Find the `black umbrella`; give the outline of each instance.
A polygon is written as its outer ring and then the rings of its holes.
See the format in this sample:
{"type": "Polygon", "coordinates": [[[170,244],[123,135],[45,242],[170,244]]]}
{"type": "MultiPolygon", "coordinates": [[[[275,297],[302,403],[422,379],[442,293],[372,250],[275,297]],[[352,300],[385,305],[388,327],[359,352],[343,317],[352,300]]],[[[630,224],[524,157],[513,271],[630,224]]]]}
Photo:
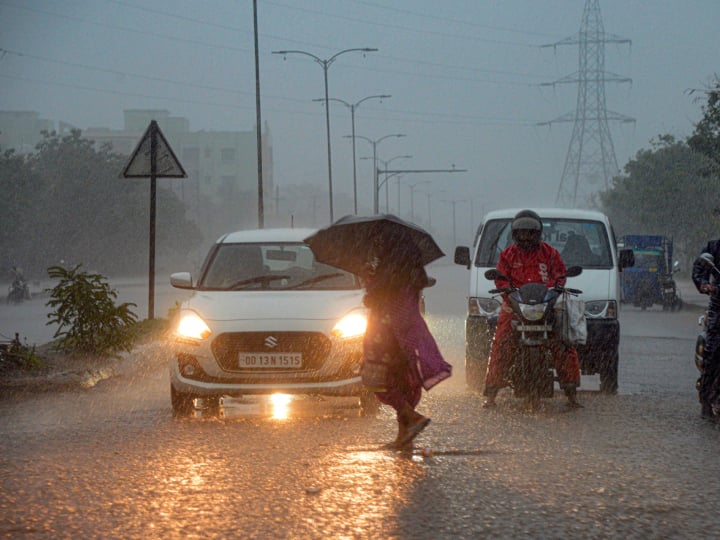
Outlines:
{"type": "Polygon", "coordinates": [[[349,215],[341,218],[329,226],[318,231],[304,240],[310,246],[318,261],[361,275],[372,250],[380,241],[383,258],[401,263],[405,260],[412,260],[424,266],[445,255],[430,234],[420,227],[391,214],[382,215],[362,216],[349,215]]]}

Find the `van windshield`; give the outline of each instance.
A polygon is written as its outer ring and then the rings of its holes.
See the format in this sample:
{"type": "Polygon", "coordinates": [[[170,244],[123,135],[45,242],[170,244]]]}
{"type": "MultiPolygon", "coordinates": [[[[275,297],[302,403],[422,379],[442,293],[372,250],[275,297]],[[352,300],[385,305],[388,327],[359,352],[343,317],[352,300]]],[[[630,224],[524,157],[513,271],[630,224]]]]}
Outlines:
{"type": "MultiPolygon", "coordinates": [[[[577,265],[587,268],[607,269],[613,267],[612,254],[608,237],[604,224],[598,221],[563,219],[543,218],[543,240],[558,249],[567,267],[577,265]]],[[[484,226],[480,239],[480,243],[474,263],[477,267],[496,267],[500,252],[511,244],[512,240],[510,227],[512,218],[488,221],[484,226]]]]}

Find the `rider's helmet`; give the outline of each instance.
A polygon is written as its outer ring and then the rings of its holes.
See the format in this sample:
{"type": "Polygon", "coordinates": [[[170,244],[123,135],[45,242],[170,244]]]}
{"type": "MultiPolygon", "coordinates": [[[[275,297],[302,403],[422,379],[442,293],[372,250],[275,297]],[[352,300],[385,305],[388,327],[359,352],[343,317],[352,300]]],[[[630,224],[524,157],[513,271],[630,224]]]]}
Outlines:
{"type": "Polygon", "coordinates": [[[531,210],[526,209],[521,211],[516,214],[511,225],[512,237],[513,241],[518,245],[521,250],[528,251],[534,249],[539,245],[542,234],[542,222],[538,214],[531,210]]]}

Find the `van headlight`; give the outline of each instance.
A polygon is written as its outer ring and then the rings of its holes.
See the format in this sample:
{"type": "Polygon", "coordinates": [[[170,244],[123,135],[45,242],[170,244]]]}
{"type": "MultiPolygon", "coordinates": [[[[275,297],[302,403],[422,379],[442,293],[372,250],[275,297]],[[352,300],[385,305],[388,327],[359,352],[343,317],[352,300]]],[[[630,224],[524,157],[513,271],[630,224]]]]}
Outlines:
{"type": "Polygon", "coordinates": [[[617,319],[617,303],[612,300],[604,300],[602,301],[595,301],[585,302],[585,314],[587,318],[604,318],[617,319]]]}
{"type": "Polygon", "coordinates": [[[346,315],[336,323],[332,330],[332,334],[337,337],[344,339],[347,339],[364,335],[367,327],[367,313],[364,311],[354,311],[346,315]]]}
{"type": "Polygon", "coordinates": [[[195,311],[184,311],[179,314],[178,323],[175,330],[175,334],[180,338],[201,340],[208,338],[212,332],[209,327],[201,317],[195,311]]]}
{"type": "Polygon", "coordinates": [[[475,315],[490,316],[499,313],[501,303],[497,300],[493,298],[477,297],[470,297],[468,300],[468,311],[469,315],[475,315]]]}

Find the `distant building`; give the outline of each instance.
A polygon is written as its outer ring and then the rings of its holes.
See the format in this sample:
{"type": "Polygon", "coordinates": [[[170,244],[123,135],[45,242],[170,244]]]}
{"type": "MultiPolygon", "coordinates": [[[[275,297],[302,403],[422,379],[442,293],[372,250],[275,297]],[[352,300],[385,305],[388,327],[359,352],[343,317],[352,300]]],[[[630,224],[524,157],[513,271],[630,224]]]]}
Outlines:
{"type": "MultiPolygon", "coordinates": [[[[215,204],[224,204],[237,197],[257,194],[257,156],[255,131],[190,131],[189,121],[181,117],[172,117],[167,110],[136,109],[124,111],[124,129],[90,128],[82,132],[83,137],[95,141],[96,145],[110,144],[114,151],[128,155],[132,152],[152,120],[156,121],[188,175],[188,180],[173,182],[174,189],[192,211],[204,198],[215,204]]],[[[267,124],[262,137],[263,155],[263,188],[268,200],[274,188],[272,161],[272,144],[267,124]]]]}
{"type": "Polygon", "coordinates": [[[32,152],[37,144],[43,139],[42,132],[46,131],[50,132],[55,130],[55,126],[54,122],[40,117],[39,113],[32,111],[0,111],[0,151],[4,151],[10,149],[14,149],[17,153],[24,154],[32,152]]]}

